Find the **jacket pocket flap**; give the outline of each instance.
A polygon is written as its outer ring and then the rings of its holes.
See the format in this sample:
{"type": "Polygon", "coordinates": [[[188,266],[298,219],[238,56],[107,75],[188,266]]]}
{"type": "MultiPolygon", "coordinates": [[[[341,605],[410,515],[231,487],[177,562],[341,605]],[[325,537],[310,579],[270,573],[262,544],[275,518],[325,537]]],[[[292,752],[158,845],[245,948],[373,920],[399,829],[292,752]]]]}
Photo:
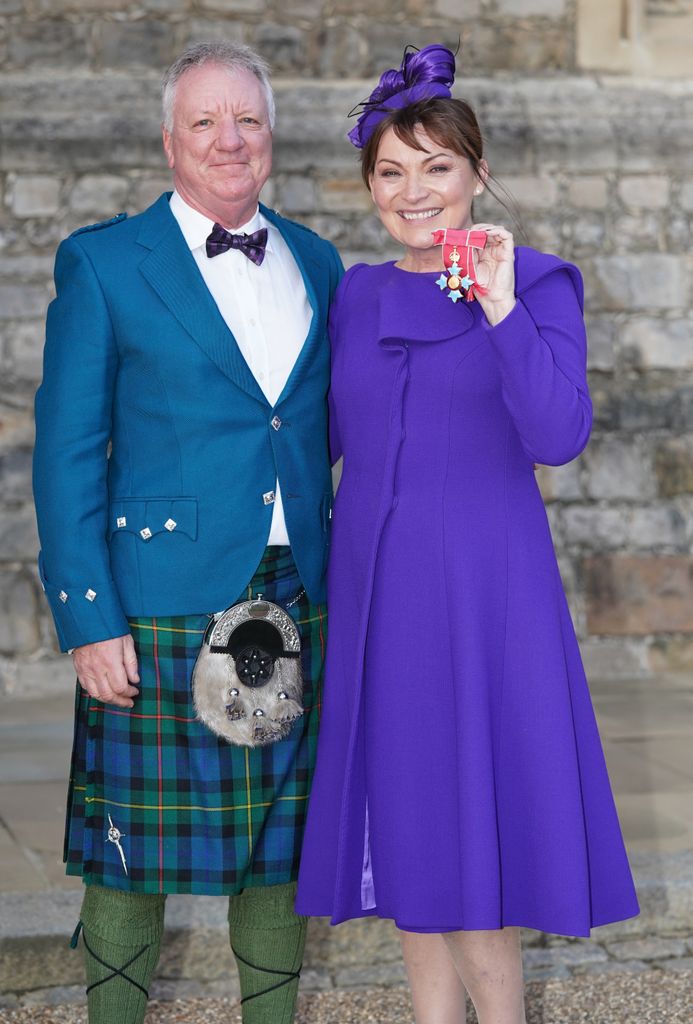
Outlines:
{"type": "Polygon", "coordinates": [[[135,533],[144,541],[150,540],[153,536],[163,533],[183,533],[193,540],[197,540],[197,498],[144,498],[126,497],[113,500],[110,505],[109,522],[109,536],[121,532],[135,533]]]}

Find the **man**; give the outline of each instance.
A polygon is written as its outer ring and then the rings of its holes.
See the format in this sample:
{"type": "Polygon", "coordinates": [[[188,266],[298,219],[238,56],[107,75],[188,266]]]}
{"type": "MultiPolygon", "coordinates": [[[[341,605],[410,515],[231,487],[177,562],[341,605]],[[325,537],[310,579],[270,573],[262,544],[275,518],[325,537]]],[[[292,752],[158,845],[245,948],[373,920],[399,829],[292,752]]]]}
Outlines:
{"type": "Polygon", "coordinates": [[[68,873],[81,875],[86,885],[81,917],[86,959],[90,1021],[100,1024],[142,1022],[161,937],[165,895],[171,891],[230,895],[230,937],[240,973],[244,1022],[292,1021],[306,925],[293,911],[294,883],[314,758],[325,630],[323,579],[331,501],[325,402],[328,381],[327,308],[343,268],[330,244],[258,204],[271,164],[273,102],[266,63],[246,47],[215,43],[190,46],[165,75],[163,141],[175,188],[143,213],[80,229],[61,245],[56,260],[57,296],[48,314],[44,377],[36,402],[37,435],[34,482],[41,545],[40,570],[63,650],[72,650],[79,681],[65,851],[68,873]],[[193,665],[212,614],[258,593],[285,608],[301,629],[305,711],[287,738],[265,747],[232,746],[209,731],[196,717],[190,690],[193,665]]]}

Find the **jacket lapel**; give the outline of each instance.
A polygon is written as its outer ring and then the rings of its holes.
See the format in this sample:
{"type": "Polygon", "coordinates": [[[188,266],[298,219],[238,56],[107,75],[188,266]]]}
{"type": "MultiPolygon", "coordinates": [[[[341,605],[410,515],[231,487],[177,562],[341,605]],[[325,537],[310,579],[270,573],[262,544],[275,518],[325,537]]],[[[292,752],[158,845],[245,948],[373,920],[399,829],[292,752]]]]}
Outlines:
{"type": "Polygon", "coordinates": [[[326,282],[329,282],[329,273],[320,254],[319,245],[313,240],[315,236],[305,230],[296,227],[275,212],[261,205],[261,212],[281,233],[295,260],[302,276],[308,300],[313,313],[308,333],[300,353],[283,390],[277,401],[277,405],[288,397],[300,382],[311,362],[316,351],[325,339],[327,308],[328,303],[326,282]]]}
{"type": "Polygon", "coordinates": [[[140,266],[141,273],[188,334],[220,370],[240,388],[265,406],[269,404],[242,355],[235,338],[227,326],[202,278],[169,206],[169,194],[164,193],[159,200],[142,215],[142,225],[137,241],[147,252],[140,266]]]}

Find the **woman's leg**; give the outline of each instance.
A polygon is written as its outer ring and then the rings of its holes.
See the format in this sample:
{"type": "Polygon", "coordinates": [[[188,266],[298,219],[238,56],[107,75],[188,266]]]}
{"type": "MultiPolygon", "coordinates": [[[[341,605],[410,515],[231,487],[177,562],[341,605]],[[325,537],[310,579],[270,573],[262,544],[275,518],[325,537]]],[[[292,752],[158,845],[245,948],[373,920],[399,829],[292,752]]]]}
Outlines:
{"type": "Polygon", "coordinates": [[[466,1024],[466,999],[465,990],[447,946],[440,934],[425,934],[400,931],[400,939],[411,992],[416,1024],[466,1024]]]}
{"type": "Polygon", "coordinates": [[[525,1024],[524,996],[520,938],[519,928],[505,928],[491,931],[461,931],[445,933],[443,939],[462,981],[474,1004],[480,1024],[525,1024]]]}

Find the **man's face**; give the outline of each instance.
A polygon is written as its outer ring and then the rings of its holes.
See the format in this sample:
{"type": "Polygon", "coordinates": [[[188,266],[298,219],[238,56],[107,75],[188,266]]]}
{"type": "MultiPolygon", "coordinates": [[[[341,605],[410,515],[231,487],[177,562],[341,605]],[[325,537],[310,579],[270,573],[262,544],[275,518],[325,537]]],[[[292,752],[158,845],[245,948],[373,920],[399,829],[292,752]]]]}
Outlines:
{"type": "Polygon", "coordinates": [[[163,140],[169,166],[173,171],[176,190],[193,207],[228,228],[235,228],[249,220],[255,211],[260,192],[271,171],[272,138],[265,95],[261,83],[253,73],[245,69],[230,70],[217,64],[207,64],[186,71],[177,83],[173,114],[173,131],[163,130],[163,140]]]}

